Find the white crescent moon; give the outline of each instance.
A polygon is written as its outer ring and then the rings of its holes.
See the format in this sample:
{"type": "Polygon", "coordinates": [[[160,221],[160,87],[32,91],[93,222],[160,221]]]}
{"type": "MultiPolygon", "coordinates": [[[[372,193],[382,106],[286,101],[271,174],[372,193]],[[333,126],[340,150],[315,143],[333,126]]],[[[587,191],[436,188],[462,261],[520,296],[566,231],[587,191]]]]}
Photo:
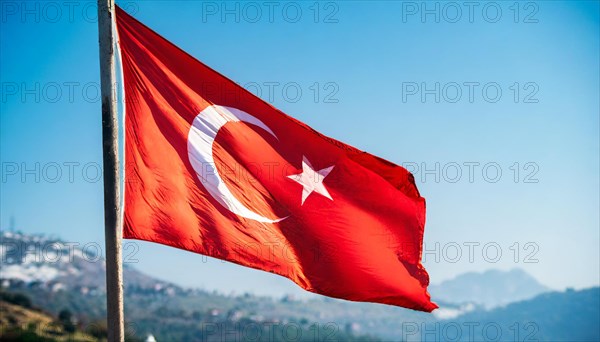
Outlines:
{"type": "Polygon", "coordinates": [[[201,182],[212,197],[228,210],[242,217],[266,223],[273,223],[278,222],[286,218],[270,219],[250,210],[239,201],[231,192],[221,178],[216,168],[213,157],[212,146],[215,139],[220,128],[229,122],[237,122],[241,121],[258,126],[263,129],[276,138],[277,137],[268,126],[258,119],[243,111],[235,108],[216,105],[211,105],[199,113],[194,120],[188,135],[188,157],[192,166],[201,182]]]}

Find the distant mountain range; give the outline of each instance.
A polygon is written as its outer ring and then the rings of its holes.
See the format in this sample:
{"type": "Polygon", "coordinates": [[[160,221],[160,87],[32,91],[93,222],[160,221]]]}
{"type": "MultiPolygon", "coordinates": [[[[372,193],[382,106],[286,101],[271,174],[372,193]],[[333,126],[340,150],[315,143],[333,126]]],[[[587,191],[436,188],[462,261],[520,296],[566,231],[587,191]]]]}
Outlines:
{"type": "Polygon", "coordinates": [[[438,285],[430,285],[429,290],[434,299],[458,304],[465,303],[472,303],[477,304],[489,309],[505,305],[510,303],[532,298],[542,293],[549,292],[550,289],[541,284],[531,276],[521,269],[514,269],[509,271],[489,270],[482,273],[471,272],[460,275],[453,279],[445,281],[438,285]]]}
{"type": "MultiPolygon", "coordinates": [[[[291,297],[278,299],[251,295],[231,296],[194,289],[189,289],[145,275],[131,267],[124,268],[125,289],[125,313],[129,325],[137,337],[155,336],[157,341],[170,341],[287,340],[291,331],[297,332],[299,341],[337,340],[342,341],[369,341],[381,339],[387,341],[462,340],[471,334],[490,341],[493,328],[501,327],[503,339],[516,340],[510,333],[519,333],[519,342],[525,337],[553,341],[559,340],[600,341],[598,314],[598,287],[589,290],[546,293],[547,289],[521,270],[468,273],[429,289],[440,306],[433,315],[380,304],[358,303],[322,297],[306,300],[297,300],[291,297]],[[456,339],[449,335],[458,325],[461,336],[456,339]],[[467,331],[473,322],[481,324],[467,331]],[[484,322],[495,322],[487,327],[484,322]]],[[[61,240],[26,234],[2,232],[0,236],[0,290],[6,293],[21,293],[31,298],[33,305],[56,317],[61,310],[67,309],[74,313],[82,331],[86,331],[85,325],[99,324],[105,317],[105,298],[104,261],[90,252],[93,248],[82,249],[73,247],[61,240]]]]}

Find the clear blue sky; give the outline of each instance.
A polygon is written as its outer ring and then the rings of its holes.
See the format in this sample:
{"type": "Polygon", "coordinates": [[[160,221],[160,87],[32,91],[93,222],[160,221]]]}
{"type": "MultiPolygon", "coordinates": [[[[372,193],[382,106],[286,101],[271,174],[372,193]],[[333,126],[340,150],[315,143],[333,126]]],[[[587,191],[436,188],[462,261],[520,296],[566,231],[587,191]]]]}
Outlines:
{"type": "MultiPolygon", "coordinates": [[[[281,3],[270,12],[268,2],[237,3],[186,1],[120,2],[134,16],[197,58],[273,103],[279,108],[324,133],[399,164],[419,167],[415,174],[421,194],[427,198],[426,248],[432,251],[439,242],[438,251],[427,255],[426,264],[434,284],[472,270],[523,268],[545,284],[556,289],[599,285],[599,92],[599,2],[520,2],[476,3],[471,16],[466,2],[456,2],[460,9],[439,2],[439,23],[435,13],[422,16],[422,10],[435,10],[435,1],[422,7],[422,2],[383,2],[281,3]],[[434,89],[439,82],[439,102],[422,88],[434,89]],[[479,243],[473,246],[472,263],[469,256],[468,242],[479,243]],[[439,170],[423,175],[422,168],[434,170],[438,162],[439,170]],[[474,165],[473,181],[469,181],[469,165],[474,165]],[[277,82],[270,100],[268,85],[277,82]],[[503,256],[495,258],[496,247],[500,247],[503,256]],[[455,176],[458,164],[463,175],[455,176]],[[296,89],[303,94],[296,102],[296,89]],[[496,170],[503,172],[496,183],[496,170]]],[[[1,116],[1,227],[6,230],[13,215],[17,228],[26,232],[51,234],[76,242],[103,241],[102,183],[95,174],[101,162],[101,123],[98,97],[99,67],[94,1],[71,4],[33,2],[2,2],[0,66],[2,85],[1,116]],[[68,164],[74,168],[71,182],[68,164]]],[[[295,285],[283,278],[158,245],[138,243],[136,266],[149,274],[185,285],[227,291],[279,294],[295,291],[295,285]]]]}

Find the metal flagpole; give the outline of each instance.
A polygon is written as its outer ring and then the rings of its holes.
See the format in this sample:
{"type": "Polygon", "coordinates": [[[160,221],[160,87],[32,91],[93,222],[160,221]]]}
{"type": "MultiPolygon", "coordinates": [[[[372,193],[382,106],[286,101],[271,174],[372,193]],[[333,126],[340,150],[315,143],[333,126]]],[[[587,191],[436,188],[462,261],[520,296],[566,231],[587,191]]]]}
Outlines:
{"type": "Polygon", "coordinates": [[[123,287],[121,252],[121,243],[122,237],[119,192],[118,147],[117,97],[116,86],[115,57],[114,45],[115,37],[113,26],[113,17],[115,13],[114,0],[98,0],[98,20],[101,82],[102,112],[103,163],[104,169],[104,196],[106,263],[107,309],[108,342],[117,342],[124,341],[123,287]]]}

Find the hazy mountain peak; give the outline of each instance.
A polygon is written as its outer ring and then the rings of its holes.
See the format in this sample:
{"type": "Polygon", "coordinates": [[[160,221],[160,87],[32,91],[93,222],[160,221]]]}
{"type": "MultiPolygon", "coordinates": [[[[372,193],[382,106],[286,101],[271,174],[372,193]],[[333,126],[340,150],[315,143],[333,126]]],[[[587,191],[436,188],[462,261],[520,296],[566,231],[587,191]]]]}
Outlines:
{"type": "Polygon", "coordinates": [[[430,292],[434,300],[453,303],[475,303],[488,309],[514,302],[532,298],[539,294],[550,291],[547,287],[539,283],[536,279],[520,268],[514,268],[507,271],[495,269],[487,270],[483,272],[470,272],[462,274],[450,280],[445,281],[437,285],[430,286],[430,292]]]}

